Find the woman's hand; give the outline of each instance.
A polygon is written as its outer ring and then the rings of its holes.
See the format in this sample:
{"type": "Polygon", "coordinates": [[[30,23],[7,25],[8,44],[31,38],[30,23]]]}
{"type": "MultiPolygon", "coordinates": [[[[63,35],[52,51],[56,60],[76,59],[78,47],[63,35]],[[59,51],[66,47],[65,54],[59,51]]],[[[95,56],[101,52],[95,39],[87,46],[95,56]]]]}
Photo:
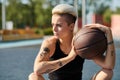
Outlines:
{"type": "Polygon", "coordinates": [[[104,32],[104,33],[108,33],[110,30],[110,28],[106,26],[99,24],[87,24],[89,25],[85,25],[85,27],[96,28],[97,28],[104,32]]]}
{"type": "Polygon", "coordinates": [[[106,26],[99,24],[87,24],[89,25],[85,25],[85,27],[93,28],[97,28],[104,32],[105,33],[107,38],[107,42],[109,43],[113,42],[112,33],[110,28],[106,26]]]}

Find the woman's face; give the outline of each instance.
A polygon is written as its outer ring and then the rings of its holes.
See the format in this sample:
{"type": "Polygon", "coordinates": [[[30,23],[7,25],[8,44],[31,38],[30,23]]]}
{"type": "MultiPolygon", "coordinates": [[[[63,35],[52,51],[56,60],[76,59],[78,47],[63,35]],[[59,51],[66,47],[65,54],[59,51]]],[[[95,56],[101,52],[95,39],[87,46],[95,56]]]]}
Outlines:
{"type": "Polygon", "coordinates": [[[67,21],[66,23],[65,18],[60,16],[61,15],[54,14],[52,17],[52,27],[54,36],[59,37],[57,38],[61,38],[65,37],[70,36],[73,30],[71,26],[67,24],[67,21]]]}

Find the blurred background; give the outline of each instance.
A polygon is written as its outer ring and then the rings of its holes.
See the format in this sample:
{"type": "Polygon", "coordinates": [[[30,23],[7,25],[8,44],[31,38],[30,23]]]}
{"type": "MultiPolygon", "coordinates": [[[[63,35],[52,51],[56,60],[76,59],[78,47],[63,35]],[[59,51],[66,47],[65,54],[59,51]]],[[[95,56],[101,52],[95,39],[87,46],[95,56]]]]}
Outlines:
{"type": "MultiPolygon", "coordinates": [[[[0,0],[0,80],[27,80],[28,75],[33,71],[33,66],[34,60],[39,50],[41,44],[44,39],[52,35],[51,16],[51,12],[52,8],[58,4],[64,3],[68,4],[73,5],[78,13],[77,19],[78,18],[76,25],[77,25],[76,29],[78,30],[83,27],[83,25],[91,23],[99,23],[107,26],[111,28],[113,35],[114,40],[116,49],[116,65],[114,70],[115,74],[113,78],[113,80],[118,80],[120,79],[119,75],[120,76],[118,67],[120,67],[119,59],[120,57],[120,1],[118,0],[0,0]]],[[[91,61],[90,60],[86,60],[84,65],[83,74],[83,80],[89,80],[93,74],[94,74],[101,68],[95,64],[91,61]]],[[[48,80],[47,75],[44,75],[45,79],[48,80]]]]}
{"type": "MultiPolygon", "coordinates": [[[[81,28],[84,24],[91,23],[100,23],[112,28],[113,32],[113,33],[115,36],[115,38],[119,36],[120,36],[120,27],[119,29],[120,23],[120,4],[119,6],[120,1],[116,0],[105,0],[107,1],[101,0],[42,0],[44,1],[40,0],[0,0],[0,41],[7,41],[16,40],[33,39],[37,39],[43,37],[43,35],[50,35],[52,34],[51,27],[51,11],[54,6],[61,3],[65,3],[73,5],[78,13],[78,27],[77,29],[81,28]]],[[[117,39],[118,41],[118,38],[117,39]]]]}

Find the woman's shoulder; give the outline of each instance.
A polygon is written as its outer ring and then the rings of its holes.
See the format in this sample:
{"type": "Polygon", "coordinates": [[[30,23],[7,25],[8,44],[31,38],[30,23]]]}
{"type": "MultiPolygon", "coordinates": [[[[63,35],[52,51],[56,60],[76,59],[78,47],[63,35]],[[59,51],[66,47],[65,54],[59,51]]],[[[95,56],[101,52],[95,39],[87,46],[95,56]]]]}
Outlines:
{"type": "Polygon", "coordinates": [[[58,40],[55,36],[51,36],[48,38],[44,39],[43,43],[41,44],[46,45],[52,45],[56,44],[57,39],[58,40]]]}
{"type": "Polygon", "coordinates": [[[44,42],[55,43],[57,42],[55,41],[59,40],[54,36],[50,36],[50,37],[44,40],[44,42]]]}
{"type": "Polygon", "coordinates": [[[42,48],[47,47],[50,51],[50,56],[52,56],[54,52],[56,44],[57,38],[53,36],[50,37],[44,40],[41,47],[44,47],[42,48]]]}

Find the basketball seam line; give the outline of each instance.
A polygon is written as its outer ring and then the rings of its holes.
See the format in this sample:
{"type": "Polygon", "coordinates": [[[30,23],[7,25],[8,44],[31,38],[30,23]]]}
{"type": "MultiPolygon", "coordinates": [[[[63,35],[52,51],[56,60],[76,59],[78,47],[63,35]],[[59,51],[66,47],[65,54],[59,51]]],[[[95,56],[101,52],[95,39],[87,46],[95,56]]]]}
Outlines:
{"type": "Polygon", "coordinates": [[[81,48],[77,48],[76,50],[77,50],[88,47],[93,46],[93,44],[98,44],[99,42],[104,40],[105,39],[107,38],[104,38],[91,44],[81,48]]]}
{"type": "MultiPolygon", "coordinates": [[[[80,35],[74,40],[76,40],[82,35],[94,32],[99,32],[97,31],[90,31],[92,32],[87,32],[80,35]]],[[[101,33],[100,31],[99,33],[101,33]]]]}

